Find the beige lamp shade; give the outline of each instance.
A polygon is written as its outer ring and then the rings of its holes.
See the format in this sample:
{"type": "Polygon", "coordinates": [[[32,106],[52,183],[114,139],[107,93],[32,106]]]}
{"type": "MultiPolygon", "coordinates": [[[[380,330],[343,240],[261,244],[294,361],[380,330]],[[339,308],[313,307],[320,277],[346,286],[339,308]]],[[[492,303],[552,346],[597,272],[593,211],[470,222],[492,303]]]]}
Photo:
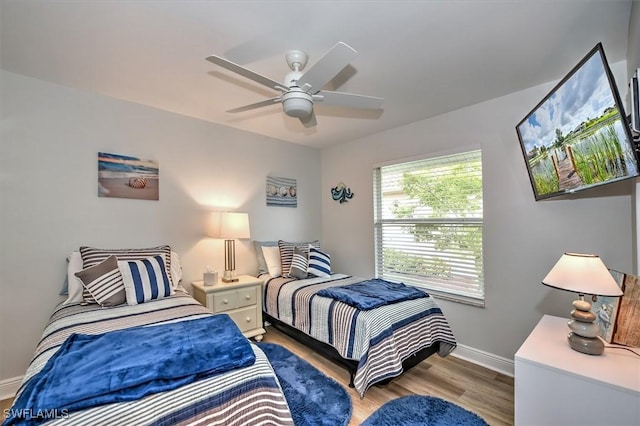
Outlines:
{"type": "Polygon", "coordinates": [[[250,233],[249,218],[247,213],[229,212],[212,212],[208,228],[207,235],[212,238],[229,239],[245,239],[250,238],[250,233]]]}
{"type": "Polygon", "coordinates": [[[565,253],[562,256],[542,281],[545,285],[556,288],[581,294],[587,294],[599,296],[623,296],[622,291],[599,256],[591,254],[565,253]]]}

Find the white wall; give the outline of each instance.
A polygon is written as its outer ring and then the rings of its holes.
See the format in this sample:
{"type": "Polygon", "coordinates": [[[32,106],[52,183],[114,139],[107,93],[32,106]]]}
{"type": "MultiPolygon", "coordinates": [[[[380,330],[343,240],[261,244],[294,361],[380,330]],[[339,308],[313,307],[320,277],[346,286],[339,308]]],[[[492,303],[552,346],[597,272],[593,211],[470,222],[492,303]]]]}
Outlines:
{"type": "MultiPolygon", "coordinates": [[[[2,71],[0,75],[1,102],[0,215],[0,380],[23,375],[44,327],[55,305],[64,299],[58,295],[66,273],[66,255],[83,244],[104,247],[143,247],[169,243],[182,257],[185,283],[202,278],[202,272],[207,263],[223,270],[222,241],[204,238],[207,212],[213,209],[249,212],[252,237],[256,239],[315,239],[320,237],[320,151],[146,107],[55,85],[2,71]],[[97,155],[99,151],[126,154],[159,161],[160,171],[160,201],[153,201],[97,197],[97,155]],[[296,178],[298,186],[298,208],[265,207],[265,179],[268,175],[296,178]]],[[[256,264],[250,242],[236,243],[238,272],[255,273],[256,264]]]]}
{"type": "MultiPolygon", "coordinates": [[[[554,84],[547,84],[436,117],[401,127],[322,151],[322,177],[323,245],[332,255],[332,268],[355,275],[369,277],[374,275],[372,169],[374,164],[434,152],[481,144],[483,155],[484,202],[484,242],[486,309],[445,301],[440,303],[460,343],[510,360],[543,314],[568,316],[574,295],[540,285],[541,280],[565,251],[592,252],[600,255],[609,267],[628,272],[632,266],[631,205],[631,181],[581,193],[570,199],[553,199],[535,202],[515,129],[516,124],[547,94],[554,84]],[[343,205],[330,200],[329,190],[342,180],[355,194],[353,199],[343,205]]],[[[624,81],[625,63],[613,66],[617,81],[624,81]]]]}
{"type": "Polygon", "coordinates": [[[628,74],[627,82],[635,70],[640,67],[640,2],[634,1],[631,6],[631,10],[629,26],[629,30],[627,50],[627,76],[628,74]]]}
{"type": "MultiPolygon", "coordinates": [[[[632,5],[629,27],[629,31],[627,57],[627,75],[626,82],[628,82],[636,69],[640,68],[640,2],[634,1],[632,5]]],[[[640,273],[640,226],[637,225],[640,224],[640,179],[637,179],[634,189],[634,208],[633,212],[634,222],[634,234],[635,238],[634,247],[634,274],[640,273]]],[[[629,97],[628,95],[623,99],[626,99],[625,105],[627,108],[627,114],[630,114],[629,105],[629,97]]]]}

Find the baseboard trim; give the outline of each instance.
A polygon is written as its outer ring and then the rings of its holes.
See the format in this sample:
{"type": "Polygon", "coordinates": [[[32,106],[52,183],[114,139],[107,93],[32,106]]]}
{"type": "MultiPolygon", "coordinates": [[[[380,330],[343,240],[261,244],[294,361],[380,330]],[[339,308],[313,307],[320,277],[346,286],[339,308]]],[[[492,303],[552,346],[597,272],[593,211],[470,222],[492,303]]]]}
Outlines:
{"type": "Polygon", "coordinates": [[[4,400],[6,399],[13,398],[18,391],[23,379],[23,376],[18,376],[16,377],[0,380],[0,400],[4,400]]]}
{"type": "MultiPolygon", "coordinates": [[[[458,344],[456,348],[450,355],[487,368],[512,377],[514,376],[514,361],[464,345],[458,344]]],[[[23,376],[18,376],[12,378],[0,380],[0,400],[4,400],[9,398],[13,398],[17,392],[23,380],[23,376]]]]}
{"type": "Polygon", "coordinates": [[[458,344],[455,350],[451,354],[451,355],[470,362],[487,368],[514,378],[514,361],[506,358],[500,357],[494,354],[490,353],[464,345],[458,344]]]}

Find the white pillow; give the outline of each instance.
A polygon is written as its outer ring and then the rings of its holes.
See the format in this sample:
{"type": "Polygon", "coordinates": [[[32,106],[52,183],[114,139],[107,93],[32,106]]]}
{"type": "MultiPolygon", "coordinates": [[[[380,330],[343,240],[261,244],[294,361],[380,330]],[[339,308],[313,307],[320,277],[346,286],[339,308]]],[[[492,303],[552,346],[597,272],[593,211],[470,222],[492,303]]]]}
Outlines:
{"type": "Polygon", "coordinates": [[[175,252],[171,251],[171,263],[170,267],[172,278],[173,287],[178,289],[183,274],[182,267],[181,267],[179,255],[175,252]]]}
{"type": "Polygon", "coordinates": [[[262,250],[265,260],[269,274],[273,277],[278,277],[282,275],[282,269],[280,255],[280,251],[278,246],[272,247],[262,246],[262,250]]]}
{"type": "Polygon", "coordinates": [[[68,289],[68,297],[64,304],[77,302],[79,303],[84,301],[83,296],[83,287],[82,282],[75,274],[83,270],[83,261],[79,251],[73,251],[68,259],[68,269],[67,273],[68,289]]]}

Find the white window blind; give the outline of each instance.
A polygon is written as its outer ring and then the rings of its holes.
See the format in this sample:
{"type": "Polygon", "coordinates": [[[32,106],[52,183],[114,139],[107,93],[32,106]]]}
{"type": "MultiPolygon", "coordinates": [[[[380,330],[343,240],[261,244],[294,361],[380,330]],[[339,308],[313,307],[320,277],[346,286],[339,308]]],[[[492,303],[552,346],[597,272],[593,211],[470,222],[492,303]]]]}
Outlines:
{"type": "Polygon", "coordinates": [[[461,153],[379,167],[374,169],[374,200],[376,271],[377,277],[425,288],[430,293],[440,297],[480,306],[484,305],[483,261],[482,242],[483,218],[482,163],[480,149],[461,153]]]}

